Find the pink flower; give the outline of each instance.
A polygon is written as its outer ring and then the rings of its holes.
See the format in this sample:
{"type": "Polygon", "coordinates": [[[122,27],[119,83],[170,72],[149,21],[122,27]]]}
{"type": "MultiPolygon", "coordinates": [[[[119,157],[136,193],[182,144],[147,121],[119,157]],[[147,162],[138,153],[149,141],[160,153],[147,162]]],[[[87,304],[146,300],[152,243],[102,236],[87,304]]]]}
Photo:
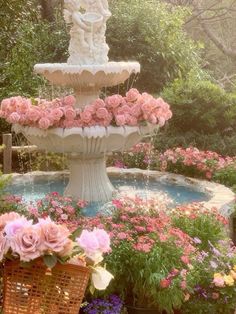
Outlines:
{"type": "Polygon", "coordinates": [[[113,108],[113,109],[118,107],[122,102],[123,100],[122,96],[118,95],[114,95],[107,97],[105,100],[105,102],[109,108],[113,108]]]}
{"type": "Polygon", "coordinates": [[[190,264],[190,261],[188,256],[183,255],[182,257],[181,255],[181,261],[185,264],[190,264]]]}
{"type": "Polygon", "coordinates": [[[92,119],[92,114],[88,111],[84,111],[80,113],[80,117],[82,121],[83,122],[85,123],[89,123],[92,119]]]}
{"type": "Polygon", "coordinates": [[[129,90],[126,94],[126,100],[129,102],[135,102],[133,101],[137,100],[140,95],[139,91],[137,89],[133,88],[129,90]]]}
{"type": "Polygon", "coordinates": [[[92,104],[92,105],[95,109],[96,110],[100,109],[101,108],[105,108],[105,102],[101,99],[96,99],[92,104]]]}
{"type": "Polygon", "coordinates": [[[2,231],[8,222],[13,221],[20,218],[21,217],[18,213],[14,212],[10,212],[5,214],[4,214],[0,216],[0,231],[2,231]]]}
{"type": "Polygon", "coordinates": [[[32,220],[28,221],[25,217],[21,217],[21,218],[16,219],[9,222],[5,225],[4,231],[8,239],[10,240],[20,231],[24,228],[30,226],[32,226],[32,220]]]}
{"type": "Polygon", "coordinates": [[[14,123],[12,124],[17,123],[19,122],[21,117],[20,116],[17,112],[12,112],[14,113],[11,113],[7,120],[8,120],[9,123],[14,123]]]}
{"type": "Polygon", "coordinates": [[[69,95],[65,97],[64,96],[63,103],[67,106],[74,106],[76,102],[76,100],[74,96],[73,95],[69,95]]]}
{"type": "Polygon", "coordinates": [[[107,119],[108,116],[109,118],[109,114],[106,108],[99,108],[96,112],[96,116],[101,119],[107,119]]]}
{"type": "Polygon", "coordinates": [[[94,233],[98,241],[99,245],[99,250],[103,253],[109,252],[110,250],[110,239],[109,235],[105,230],[101,229],[94,229],[93,233],[94,233]]]}
{"type": "Polygon", "coordinates": [[[220,294],[215,292],[213,293],[212,294],[212,299],[216,300],[217,299],[220,297],[220,294]]]}
{"type": "Polygon", "coordinates": [[[162,279],[160,282],[160,287],[163,288],[168,288],[170,286],[171,282],[169,279],[162,279]]]}
{"type": "Polygon", "coordinates": [[[123,240],[127,239],[127,234],[123,232],[121,232],[117,234],[117,238],[121,240],[123,240]]]}
{"type": "Polygon", "coordinates": [[[99,250],[100,246],[97,238],[94,232],[91,232],[87,230],[83,230],[79,238],[76,239],[76,240],[81,248],[85,251],[86,255],[88,253],[93,253],[99,250]]]}
{"type": "Polygon", "coordinates": [[[222,277],[215,277],[213,281],[213,283],[214,283],[216,287],[224,287],[225,285],[224,278],[222,277]]]}
{"type": "Polygon", "coordinates": [[[117,115],[115,118],[116,122],[118,126],[122,126],[125,125],[126,121],[125,115],[117,115]]]}
{"type": "Polygon", "coordinates": [[[42,250],[46,250],[54,252],[59,252],[63,251],[69,240],[69,238],[68,238],[70,234],[69,230],[65,227],[61,225],[58,225],[53,222],[52,222],[50,218],[46,218],[48,219],[39,219],[39,221],[38,225],[41,229],[42,233],[42,240],[43,238],[42,245],[42,250]]]}
{"type": "Polygon", "coordinates": [[[62,118],[64,114],[62,110],[58,108],[56,108],[52,110],[50,115],[53,120],[57,122],[62,118]]]}
{"type": "Polygon", "coordinates": [[[19,230],[14,236],[11,241],[11,247],[14,253],[15,253],[19,254],[20,258],[20,260],[28,262],[29,261],[39,257],[42,253],[41,251],[42,241],[41,232],[40,228],[32,225],[30,226],[26,226],[19,230]]]}
{"type": "Polygon", "coordinates": [[[185,290],[187,287],[187,283],[184,279],[184,281],[181,281],[180,286],[182,290],[185,290]]]}
{"type": "Polygon", "coordinates": [[[40,118],[40,119],[38,123],[39,123],[39,128],[44,129],[48,129],[51,124],[50,120],[48,119],[49,118],[44,117],[40,118]]]}
{"type": "Polygon", "coordinates": [[[75,109],[69,106],[66,106],[64,109],[64,114],[66,119],[68,120],[72,120],[76,117],[76,113],[75,109]]]}
{"type": "Polygon", "coordinates": [[[35,108],[28,110],[26,114],[26,118],[30,121],[35,122],[39,120],[41,116],[40,111],[39,109],[35,108]]]}

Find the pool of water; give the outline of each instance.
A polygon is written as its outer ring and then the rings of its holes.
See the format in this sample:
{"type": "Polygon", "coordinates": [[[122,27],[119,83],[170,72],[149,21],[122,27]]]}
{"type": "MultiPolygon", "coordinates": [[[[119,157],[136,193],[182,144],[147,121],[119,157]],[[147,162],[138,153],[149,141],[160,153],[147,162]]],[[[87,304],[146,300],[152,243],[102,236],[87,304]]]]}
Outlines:
{"type": "MultiPolygon", "coordinates": [[[[163,194],[172,200],[173,204],[180,204],[192,202],[197,201],[207,201],[211,198],[207,194],[194,190],[188,187],[171,184],[164,183],[154,180],[129,179],[123,178],[110,178],[112,183],[114,187],[128,194],[134,194],[146,198],[156,196],[163,194]]],[[[12,194],[23,196],[23,198],[26,202],[35,201],[42,198],[47,194],[51,192],[56,191],[62,194],[68,182],[67,178],[62,180],[50,181],[49,180],[39,181],[33,184],[32,182],[19,184],[14,184],[9,187],[7,191],[12,194]]],[[[97,212],[104,204],[98,203],[93,203],[85,210],[85,214],[89,216],[95,215],[97,212]]]]}

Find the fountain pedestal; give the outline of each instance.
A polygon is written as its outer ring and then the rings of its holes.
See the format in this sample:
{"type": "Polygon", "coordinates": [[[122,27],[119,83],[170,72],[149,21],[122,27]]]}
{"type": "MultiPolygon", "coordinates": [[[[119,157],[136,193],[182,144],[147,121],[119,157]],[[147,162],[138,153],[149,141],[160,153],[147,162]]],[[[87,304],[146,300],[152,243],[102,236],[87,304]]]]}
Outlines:
{"type": "Polygon", "coordinates": [[[110,181],[107,175],[106,168],[105,158],[104,154],[93,155],[73,154],[68,154],[69,167],[70,173],[69,182],[64,192],[65,196],[69,196],[76,199],[79,195],[81,199],[88,200],[92,202],[104,202],[109,201],[112,197],[112,195],[115,190],[110,181]]]}

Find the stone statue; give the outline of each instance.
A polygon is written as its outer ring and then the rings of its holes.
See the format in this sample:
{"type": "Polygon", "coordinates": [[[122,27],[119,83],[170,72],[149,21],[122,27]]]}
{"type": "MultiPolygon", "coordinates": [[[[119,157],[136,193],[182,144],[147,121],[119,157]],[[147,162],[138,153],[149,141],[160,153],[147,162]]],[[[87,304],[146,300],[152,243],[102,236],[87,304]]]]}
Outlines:
{"type": "Polygon", "coordinates": [[[111,16],[111,14],[108,8],[108,4],[107,0],[64,0],[64,16],[65,20],[71,27],[70,33],[69,58],[67,63],[76,65],[103,64],[108,62],[108,54],[109,48],[105,41],[106,23],[107,19],[111,16]]]}

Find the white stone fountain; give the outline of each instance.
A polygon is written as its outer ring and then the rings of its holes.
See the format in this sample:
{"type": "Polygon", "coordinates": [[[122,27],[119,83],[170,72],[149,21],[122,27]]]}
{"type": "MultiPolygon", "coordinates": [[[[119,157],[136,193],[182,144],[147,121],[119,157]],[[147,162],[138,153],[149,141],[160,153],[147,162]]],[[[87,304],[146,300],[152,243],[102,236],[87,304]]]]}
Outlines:
{"type": "MultiPolygon", "coordinates": [[[[52,83],[56,85],[72,87],[75,93],[77,102],[75,107],[82,108],[98,98],[101,88],[112,86],[122,83],[132,74],[140,72],[140,64],[136,62],[108,62],[108,52],[109,48],[105,40],[106,23],[111,14],[108,8],[107,0],[64,0],[64,20],[71,26],[70,33],[69,58],[66,64],[36,64],[34,70],[45,77],[52,83]]],[[[106,172],[105,155],[110,152],[126,150],[138,142],[145,135],[158,128],[158,126],[133,126],[116,127],[112,126],[105,127],[99,126],[80,128],[79,127],[70,129],[56,128],[45,130],[41,130],[37,128],[14,125],[14,131],[23,133],[30,142],[45,150],[58,153],[67,153],[69,162],[70,174],[69,183],[64,194],[89,201],[107,201],[111,199],[114,189],[110,182],[106,172]]]]}

